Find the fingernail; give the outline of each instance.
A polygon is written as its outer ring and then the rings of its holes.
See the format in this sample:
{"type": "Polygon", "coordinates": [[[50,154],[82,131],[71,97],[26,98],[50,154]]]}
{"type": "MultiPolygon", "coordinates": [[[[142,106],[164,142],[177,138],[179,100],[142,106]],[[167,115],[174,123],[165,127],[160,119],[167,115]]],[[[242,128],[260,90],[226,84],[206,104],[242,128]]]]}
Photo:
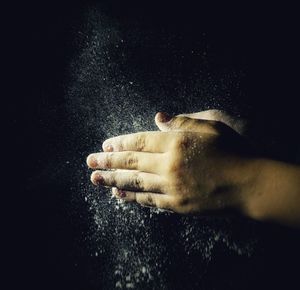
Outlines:
{"type": "Polygon", "coordinates": [[[159,112],[158,116],[157,117],[159,122],[160,122],[164,123],[169,121],[173,118],[171,116],[164,112],[159,112]]]}
{"type": "Polygon", "coordinates": [[[101,175],[97,175],[94,180],[94,181],[96,184],[97,185],[103,185],[104,183],[104,179],[101,175]]]}
{"type": "Polygon", "coordinates": [[[104,151],[108,152],[112,152],[113,150],[113,146],[110,144],[105,144],[103,147],[104,151]]]}
{"type": "Polygon", "coordinates": [[[122,198],[125,198],[126,196],[126,192],[122,190],[119,189],[118,192],[119,192],[119,196],[122,198]]]}

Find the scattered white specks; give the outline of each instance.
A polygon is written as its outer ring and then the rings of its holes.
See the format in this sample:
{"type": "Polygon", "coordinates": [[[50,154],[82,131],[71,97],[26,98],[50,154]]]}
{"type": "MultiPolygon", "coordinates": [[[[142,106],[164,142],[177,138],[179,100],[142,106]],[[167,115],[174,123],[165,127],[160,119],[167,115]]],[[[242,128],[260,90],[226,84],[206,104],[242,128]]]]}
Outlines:
{"type": "Polygon", "coordinates": [[[134,283],[126,283],[126,288],[131,289],[135,288],[134,287],[134,283]]]}
{"type": "MultiPolygon", "coordinates": [[[[87,32],[79,32],[82,47],[70,66],[71,79],[66,97],[66,108],[69,114],[72,140],[81,140],[82,144],[74,143],[75,149],[84,156],[90,152],[98,152],[100,143],[109,137],[141,131],[158,130],[154,122],[155,113],[162,110],[181,113],[198,110],[208,109],[210,104],[217,108],[228,101],[225,97],[222,104],[218,97],[227,89],[223,82],[216,83],[208,72],[196,73],[188,77],[189,81],[183,82],[175,73],[170,79],[170,74],[165,73],[165,68],[155,74],[150,74],[146,84],[141,81],[139,71],[126,71],[129,59],[121,44],[132,42],[134,47],[139,47],[141,38],[148,39],[142,33],[139,37],[135,32],[126,36],[112,22],[105,26],[105,17],[100,17],[94,10],[87,14],[88,24],[87,32]],[[168,83],[171,78],[172,84],[168,83]]],[[[182,218],[175,221],[178,227],[171,228],[172,224],[168,225],[168,219],[174,215],[166,210],[142,208],[136,205],[129,205],[123,201],[112,198],[109,189],[94,187],[90,182],[88,170],[81,160],[65,161],[79,168],[74,174],[74,200],[87,203],[85,215],[90,223],[89,233],[82,233],[90,247],[90,256],[96,256],[100,261],[103,257],[111,263],[103,267],[104,276],[112,277],[111,288],[127,289],[134,288],[139,289],[146,284],[151,288],[165,289],[167,279],[164,270],[168,266],[167,255],[170,251],[166,240],[173,235],[174,246],[181,247],[186,255],[201,254],[205,262],[214,258],[214,246],[221,244],[239,255],[251,255],[251,246],[234,243],[229,233],[225,230],[219,230],[217,226],[210,226],[190,218],[182,218]],[[170,231],[164,236],[166,230],[170,231]]],[[[175,63],[181,56],[172,55],[172,47],[166,39],[165,46],[175,63]]]]}
{"type": "Polygon", "coordinates": [[[122,288],[122,283],[119,281],[117,281],[115,285],[116,288],[122,288]]]}

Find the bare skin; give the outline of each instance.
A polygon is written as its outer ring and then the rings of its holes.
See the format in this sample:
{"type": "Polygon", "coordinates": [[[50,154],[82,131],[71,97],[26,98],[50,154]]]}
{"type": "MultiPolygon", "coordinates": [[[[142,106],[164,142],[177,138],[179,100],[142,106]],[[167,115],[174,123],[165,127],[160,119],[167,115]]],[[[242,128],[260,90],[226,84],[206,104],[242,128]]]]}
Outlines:
{"type": "Polygon", "coordinates": [[[112,192],[116,197],[128,202],[136,202],[145,206],[152,206],[184,214],[198,214],[209,210],[234,209],[245,215],[258,220],[268,220],[292,226],[300,226],[300,167],[256,156],[255,153],[242,136],[245,123],[241,121],[235,121],[222,111],[210,110],[193,114],[179,115],[172,118],[163,113],[158,113],[155,118],[155,122],[161,131],[150,131],[124,135],[108,139],[103,144],[103,152],[91,154],[87,159],[88,166],[93,169],[102,169],[92,172],[91,181],[96,185],[108,186],[113,188],[112,192]]]}

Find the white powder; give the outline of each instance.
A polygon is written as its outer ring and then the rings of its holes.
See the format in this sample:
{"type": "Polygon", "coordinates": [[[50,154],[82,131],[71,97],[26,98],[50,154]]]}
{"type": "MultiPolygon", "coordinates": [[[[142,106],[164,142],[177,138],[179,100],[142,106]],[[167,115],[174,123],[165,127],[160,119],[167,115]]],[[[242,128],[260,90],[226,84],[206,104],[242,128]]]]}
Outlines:
{"type": "MultiPolygon", "coordinates": [[[[214,254],[215,247],[221,245],[223,250],[231,251],[237,255],[251,256],[254,242],[253,235],[239,239],[232,236],[234,226],[230,219],[222,218],[181,217],[156,209],[142,208],[133,204],[127,204],[111,198],[110,189],[96,188],[90,183],[89,174],[85,164],[86,154],[101,150],[101,144],[106,138],[122,134],[151,130],[158,130],[154,124],[154,116],[157,111],[173,111],[179,113],[212,108],[223,108],[223,103],[230,104],[225,98],[221,105],[217,95],[225,95],[226,87],[221,77],[219,84],[213,81],[209,74],[204,71],[200,72],[185,83],[180,81],[180,76],[168,76],[166,72],[157,72],[158,76],[149,77],[148,82],[142,82],[138,71],[125,70],[131,58],[126,53],[127,45],[139,47],[142,36],[146,46],[153,35],[132,30],[126,34],[119,26],[92,9],[87,13],[86,27],[77,33],[80,44],[80,51],[74,58],[70,66],[71,77],[66,94],[67,107],[71,125],[73,148],[82,154],[82,159],[73,164],[81,164],[74,174],[73,203],[84,202],[89,206],[79,214],[90,221],[90,231],[82,233],[86,241],[87,250],[98,259],[110,260],[99,277],[105,276],[109,285],[119,289],[144,289],[144,284],[153,289],[167,289],[169,260],[175,256],[174,249],[181,249],[181,254],[187,257],[200,254],[205,264],[218,258],[214,254]],[[172,81],[172,90],[166,88],[165,83],[172,81]],[[173,97],[169,98],[171,90],[173,97]]],[[[172,43],[166,40],[160,49],[173,51],[172,43]]],[[[174,54],[174,62],[178,57],[174,54]]],[[[193,55],[197,53],[193,49],[193,55]]]]}

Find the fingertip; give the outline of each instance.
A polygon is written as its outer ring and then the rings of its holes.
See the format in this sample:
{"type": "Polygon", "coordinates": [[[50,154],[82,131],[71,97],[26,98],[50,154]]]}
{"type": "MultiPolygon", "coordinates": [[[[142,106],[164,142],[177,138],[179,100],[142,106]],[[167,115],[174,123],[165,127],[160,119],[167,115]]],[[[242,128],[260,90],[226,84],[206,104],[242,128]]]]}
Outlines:
{"type": "Polygon", "coordinates": [[[102,147],[103,151],[106,152],[112,152],[113,150],[113,146],[111,145],[109,140],[107,140],[103,142],[102,147]]]}
{"type": "Polygon", "coordinates": [[[99,171],[94,171],[91,175],[90,179],[93,184],[96,185],[103,185],[104,183],[104,179],[100,173],[99,171]]]}
{"type": "Polygon", "coordinates": [[[155,117],[155,121],[157,122],[164,123],[169,122],[172,118],[172,116],[171,116],[165,112],[158,112],[155,117]]]}
{"type": "Polygon", "coordinates": [[[96,185],[95,178],[96,172],[93,172],[90,177],[90,181],[95,185],[96,185]]]}
{"type": "Polygon", "coordinates": [[[95,154],[91,154],[87,157],[86,162],[88,166],[88,167],[93,168],[95,168],[97,165],[97,160],[95,156],[95,154]]]}
{"type": "Polygon", "coordinates": [[[157,112],[155,115],[155,121],[157,122],[158,121],[159,122],[161,112],[157,112]]]}

